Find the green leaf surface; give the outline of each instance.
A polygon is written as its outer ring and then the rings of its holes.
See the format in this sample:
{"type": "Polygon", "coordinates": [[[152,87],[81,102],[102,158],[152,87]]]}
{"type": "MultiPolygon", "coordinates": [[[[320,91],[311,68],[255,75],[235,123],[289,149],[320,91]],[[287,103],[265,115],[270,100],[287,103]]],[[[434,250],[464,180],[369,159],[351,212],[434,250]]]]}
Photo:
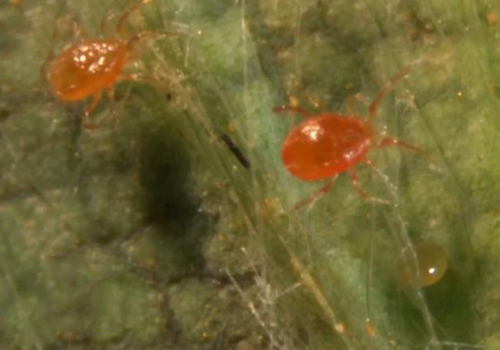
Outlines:
{"type": "MultiPolygon", "coordinates": [[[[500,124],[498,115],[500,78],[500,7],[495,1],[402,1],[244,0],[237,1],[153,0],[131,12],[124,22],[124,37],[149,33],[135,48],[123,73],[141,75],[137,81],[116,81],[113,102],[105,95],[89,118],[100,127],[89,131],[81,124],[89,100],[70,102],[59,100],[51,90],[41,66],[51,69],[51,57],[85,38],[112,38],[119,19],[135,3],[126,1],[12,1],[0,3],[0,349],[127,349],[240,350],[281,349],[499,349],[499,237],[500,124]],[[399,147],[374,147],[367,155],[376,167],[356,165],[360,185],[374,200],[366,200],[355,190],[348,175],[340,174],[329,192],[310,205],[293,210],[295,204],[323,186],[323,181],[306,183],[288,173],[280,157],[283,139],[300,118],[292,113],[273,114],[274,105],[299,105],[313,115],[323,112],[367,118],[368,104],[391,78],[407,70],[408,74],[380,102],[373,126],[378,136],[389,135],[423,150],[415,153],[399,147]],[[441,281],[427,288],[405,286],[398,278],[398,260],[418,242],[436,243],[446,251],[450,267],[441,281]],[[235,149],[222,141],[221,136],[227,135],[252,166],[239,163],[235,149]],[[103,32],[101,22],[110,13],[108,30],[103,32]]],[[[417,261],[413,255],[405,265],[417,281],[417,261]]]]}

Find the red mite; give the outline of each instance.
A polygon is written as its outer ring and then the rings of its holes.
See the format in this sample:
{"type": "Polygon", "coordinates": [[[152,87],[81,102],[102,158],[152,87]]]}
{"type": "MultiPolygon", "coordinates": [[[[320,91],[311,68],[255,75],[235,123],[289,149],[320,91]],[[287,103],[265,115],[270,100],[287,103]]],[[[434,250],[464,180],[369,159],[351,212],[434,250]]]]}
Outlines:
{"type": "Polygon", "coordinates": [[[374,131],[372,124],[379,103],[394,86],[409,73],[407,68],[405,70],[391,79],[386,85],[381,88],[369,106],[369,115],[365,121],[355,114],[347,115],[325,112],[315,115],[310,114],[300,107],[280,106],[274,107],[274,112],[278,113],[286,111],[297,112],[306,119],[294,127],[285,138],[282,149],[282,159],[285,166],[290,173],[304,181],[328,180],[325,186],[307,198],[297,203],[294,208],[295,209],[314,201],[331,189],[333,180],[341,173],[348,171],[353,184],[363,198],[368,199],[370,198],[358,183],[355,166],[360,163],[372,166],[370,161],[366,156],[369,151],[376,147],[396,146],[403,147],[417,153],[421,152],[419,148],[405,143],[397,139],[386,137],[374,131]]]}
{"type": "MultiPolygon", "coordinates": [[[[84,114],[87,120],[90,113],[97,105],[104,91],[108,96],[113,101],[113,85],[119,80],[137,80],[134,75],[123,75],[122,71],[126,64],[134,57],[136,44],[142,39],[157,34],[153,32],[145,31],[125,39],[117,38],[107,38],[103,39],[85,38],[69,47],[53,59],[51,55],[41,67],[42,79],[47,80],[53,93],[60,99],[64,101],[76,101],[92,97],[91,101],[85,109],[84,114]],[[49,61],[51,65],[47,73],[49,61]]],[[[119,20],[116,29],[116,34],[123,34],[123,26],[128,16],[142,5],[147,4],[151,0],[141,0],[125,11],[119,20]]],[[[83,123],[86,128],[96,127],[83,123]]],[[[103,20],[103,30],[106,23],[107,17],[103,20]]]]}

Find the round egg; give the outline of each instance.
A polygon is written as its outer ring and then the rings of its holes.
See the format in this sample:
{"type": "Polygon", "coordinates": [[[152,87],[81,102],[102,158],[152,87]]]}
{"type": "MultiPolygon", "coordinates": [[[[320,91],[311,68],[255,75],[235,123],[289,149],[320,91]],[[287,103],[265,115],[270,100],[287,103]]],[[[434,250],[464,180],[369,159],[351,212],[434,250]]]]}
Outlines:
{"type": "Polygon", "coordinates": [[[445,274],[449,264],[448,257],[443,247],[433,243],[422,242],[414,244],[418,269],[416,272],[413,257],[411,250],[407,249],[401,254],[397,262],[397,269],[398,279],[401,285],[413,287],[412,286],[426,287],[436,284],[445,274]]]}

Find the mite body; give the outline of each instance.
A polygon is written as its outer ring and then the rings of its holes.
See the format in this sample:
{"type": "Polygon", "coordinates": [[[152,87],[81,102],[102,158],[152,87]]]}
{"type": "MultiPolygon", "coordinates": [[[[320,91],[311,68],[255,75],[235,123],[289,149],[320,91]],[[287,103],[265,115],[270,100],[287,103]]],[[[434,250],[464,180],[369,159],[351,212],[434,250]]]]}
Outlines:
{"type": "Polygon", "coordinates": [[[70,47],[64,51],[54,59],[49,73],[48,80],[52,91],[58,98],[64,101],[75,101],[84,99],[91,96],[95,98],[100,98],[102,92],[112,88],[127,62],[130,49],[126,43],[117,39],[88,39],[70,47]]]}
{"type": "Polygon", "coordinates": [[[326,113],[308,118],[293,128],[283,142],[282,155],[283,163],[290,173],[304,181],[314,181],[332,177],[350,169],[363,160],[367,152],[371,149],[374,142],[372,129],[370,125],[359,118],[326,113]]]}
{"type": "Polygon", "coordinates": [[[353,113],[346,115],[328,112],[312,115],[300,107],[282,106],[274,107],[274,113],[289,111],[300,114],[304,119],[301,123],[292,128],[284,140],[281,155],[283,163],[288,171],[294,176],[304,181],[311,181],[326,180],[326,185],[295,205],[295,209],[314,201],[331,189],[333,180],[341,173],[348,172],[354,186],[363,198],[371,199],[358,182],[356,168],[357,164],[373,165],[367,157],[367,153],[374,148],[392,146],[403,147],[413,152],[421,154],[421,150],[400,140],[375,132],[372,125],[379,103],[396,84],[408,74],[408,68],[391,78],[388,83],[381,88],[368,107],[369,114],[367,119],[363,119],[353,113]]]}
{"type": "MultiPolygon", "coordinates": [[[[101,38],[91,38],[81,37],[82,31],[77,25],[78,40],[55,57],[51,54],[43,64],[41,68],[42,79],[47,81],[53,94],[62,101],[72,102],[91,98],[84,111],[85,120],[83,126],[90,129],[98,126],[86,123],[90,114],[100,101],[103,91],[107,94],[110,100],[114,101],[113,87],[119,80],[140,80],[134,75],[123,74],[123,70],[129,62],[137,57],[136,44],[144,38],[167,33],[157,33],[149,31],[143,31],[131,36],[125,33],[123,27],[127,18],[142,5],[146,4],[151,0],[142,0],[130,7],[121,16],[115,29],[117,37],[101,38]]],[[[108,15],[103,21],[102,27],[105,31],[108,15]]]]}

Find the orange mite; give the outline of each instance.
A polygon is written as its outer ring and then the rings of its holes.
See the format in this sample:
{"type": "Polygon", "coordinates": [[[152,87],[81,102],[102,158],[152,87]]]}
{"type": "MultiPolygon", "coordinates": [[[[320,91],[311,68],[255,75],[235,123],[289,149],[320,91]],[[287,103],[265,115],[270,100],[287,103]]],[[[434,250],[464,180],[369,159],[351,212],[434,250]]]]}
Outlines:
{"type": "Polygon", "coordinates": [[[284,165],[291,174],[304,181],[328,180],[326,185],[304,200],[297,203],[294,208],[296,209],[315,200],[329,191],[332,186],[332,181],[341,173],[348,171],[353,184],[363,198],[369,198],[358,183],[355,166],[360,163],[372,165],[370,161],[366,156],[369,151],[376,147],[396,146],[403,147],[415,152],[421,152],[418,148],[393,138],[382,137],[373,130],[372,122],[375,117],[378,104],[395,85],[408,74],[408,68],[401,73],[393,77],[378,93],[369,106],[369,115],[367,120],[362,119],[358,116],[324,112],[317,115],[311,115],[300,107],[278,106],[274,108],[274,112],[292,111],[301,114],[305,119],[291,130],[284,140],[281,154],[284,165]]]}
{"type": "Polygon", "coordinates": [[[99,100],[103,91],[111,88],[114,84],[127,61],[129,50],[128,45],[120,40],[112,39],[88,39],[81,43],[74,45],[63,52],[53,61],[49,76],[50,87],[57,97],[65,101],[75,101],[84,99],[90,96],[95,100],[99,100]]]}
{"type": "MultiPolygon", "coordinates": [[[[113,85],[120,80],[134,80],[135,76],[131,75],[121,75],[123,69],[130,60],[134,53],[134,48],[138,41],[155,33],[151,32],[142,32],[126,39],[113,38],[99,39],[84,39],[66,49],[52,60],[50,56],[42,66],[42,78],[47,79],[53,93],[60,99],[64,101],[77,101],[92,97],[91,101],[84,110],[86,120],[101,98],[104,90],[108,96],[113,101],[113,85]],[[47,66],[50,60],[51,65],[47,75],[47,66]]],[[[140,6],[149,2],[151,0],[143,0],[126,10],[119,20],[116,29],[117,34],[122,34],[124,23],[128,16],[140,6]]],[[[84,123],[85,128],[97,127],[84,123]]],[[[102,22],[104,27],[107,19],[102,22]]]]}

